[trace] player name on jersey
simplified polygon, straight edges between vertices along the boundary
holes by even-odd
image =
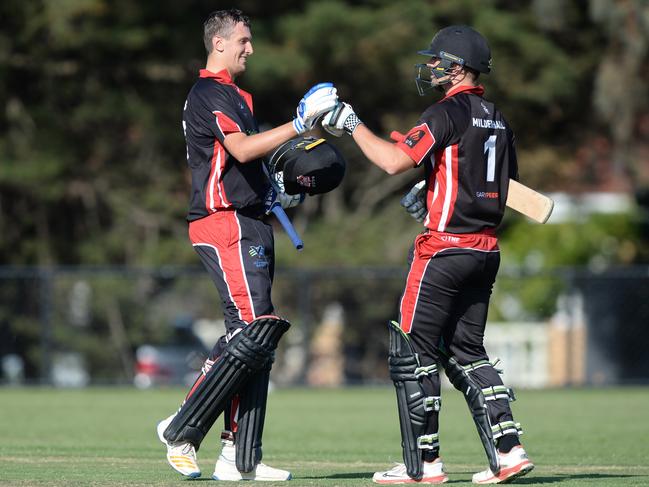
[[[499,120],[493,120],[477,118],[472,118],[472,125],[475,127],[483,128],[506,129],[505,125]]]

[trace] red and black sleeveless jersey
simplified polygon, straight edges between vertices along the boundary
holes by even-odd
[[[191,170],[192,184],[188,221],[196,220],[222,209],[233,208],[262,207],[264,196],[269,184],[264,172],[261,159],[242,164],[226,151],[223,142],[226,135],[236,132],[242,132],[250,135],[258,132],[258,125],[253,115],[252,96],[235,85],[226,70],[215,73],[202,69],[198,80],[191,89],[185,103],[183,114],[183,128],[187,149],[187,162]]]
[[[397,145],[401,149],[413,159],[416,165],[424,164],[427,183],[427,204],[428,212],[424,224],[431,231],[461,234],[491,232],[499,225],[503,217],[510,178],[519,179],[513,132],[499,110],[490,102],[482,98],[484,91],[482,86],[472,87],[459,87],[448,92],[446,97],[426,110],[418,122]]]

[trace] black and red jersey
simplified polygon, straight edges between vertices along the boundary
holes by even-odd
[[[223,142],[226,135],[236,132],[242,132],[250,135],[258,132],[258,125],[253,114],[252,96],[234,84],[226,69],[216,73],[202,69],[198,80],[189,92],[183,111],[183,128],[187,149],[187,163],[191,170],[192,184],[188,221],[197,220],[224,208],[236,209],[252,207],[262,208],[263,200],[269,184],[264,172],[261,159],[242,164],[226,151]]]
[[[501,113],[493,104],[482,97],[484,90],[482,86],[471,87],[458,87],[448,92],[446,97],[426,110],[418,122],[396,145],[413,159],[416,165],[424,164],[427,184],[427,204],[428,212],[424,224],[430,231],[460,234],[491,233],[502,221],[510,178],[519,179],[513,132]]]

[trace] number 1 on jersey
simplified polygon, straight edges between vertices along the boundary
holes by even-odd
[[[488,153],[487,158],[487,173],[486,178],[487,182],[493,182],[495,179],[496,148],[496,143],[497,135],[492,135],[484,142],[484,153]]]

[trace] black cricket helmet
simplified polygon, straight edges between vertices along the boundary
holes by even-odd
[[[428,49],[419,51],[419,54],[440,59],[440,64],[431,71],[436,78],[443,78],[448,75],[453,64],[457,64],[485,74],[489,73],[491,69],[491,51],[486,39],[480,33],[468,26],[462,25],[454,25],[442,29],[434,36]],[[416,82],[420,94],[431,88],[430,71],[426,64],[417,64],[416,69]]]
[[[339,186],[345,174],[346,162],[338,150],[324,139],[319,139],[309,136],[298,136],[288,141],[277,148],[268,159],[266,163],[271,177],[287,194],[292,195],[306,193],[311,195],[329,192]]]

